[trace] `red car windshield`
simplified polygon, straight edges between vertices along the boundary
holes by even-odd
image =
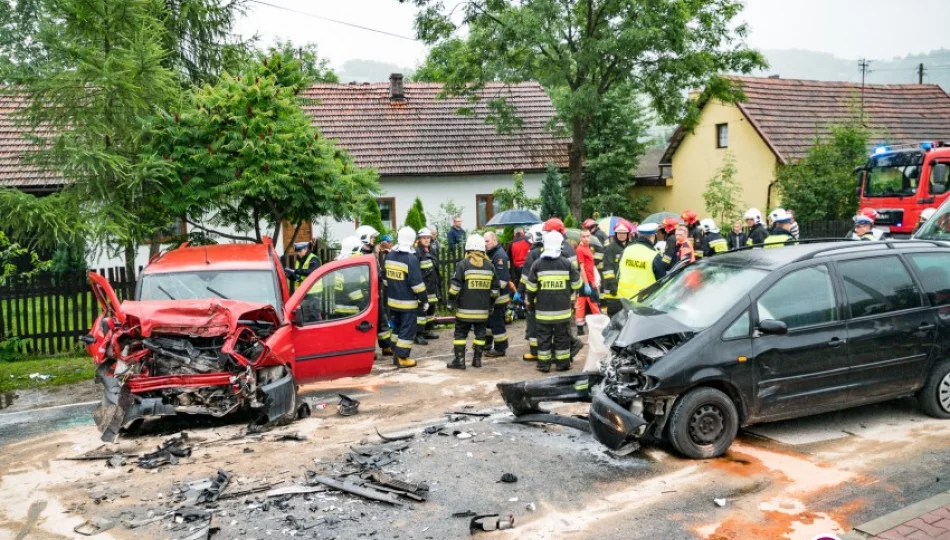
[[[170,300],[222,298],[271,305],[280,313],[283,308],[278,296],[276,279],[273,272],[262,270],[247,271],[234,270],[230,271],[202,271],[146,274],[142,277],[138,300]]]

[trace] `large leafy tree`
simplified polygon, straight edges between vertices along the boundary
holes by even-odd
[[[571,141],[569,152],[570,185],[569,194],[570,209],[575,218],[581,217],[583,193],[583,166],[587,151],[587,134],[608,93],[617,85],[628,84],[633,93],[647,97],[661,120],[672,123],[684,117],[694,123],[699,113],[682,94],[684,89],[705,85],[707,94],[732,102],[741,96],[740,90],[717,75],[724,72],[748,72],[765,64],[762,55],[743,46],[747,28],[734,22],[743,5],[737,0],[530,0],[465,0],[457,5],[435,0],[400,0],[420,7],[416,22],[417,35],[453,61],[437,66],[451,93],[475,97],[486,82],[493,79],[508,80],[536,79],[549,88],[564,89],[558,106]],[[498,117],[504,120],[515,113],[502,99],[492,100]],[[431,65],[423,65],[422,75],[433,72]]]
[[[376,172],[356,167],[348,153],[320,135],[301,108],[300,93],[308,83],[298,60],[291,53],[274,51],[240,76],[224,75],[217,83],[189,92],[181,106],[165,111],[149,121],[146,130],[147,170],[166,187],[163,205],[179,215],[185,215],[194,226],[205,227],[199,222],[210,213],[214,215],[213,224],[254,231],[254,238],[263,238],[262,222],[272,227],[271,235],[276,237],[284,220],[294,223],[311,222],[319,217],[352,218],[359,214],[366,199],[379,191]]]
[[[854,187],[854,168],[866,161],[871,138],[871,132],[861,124],[860,119],[856,117],[844,124],[831,126],[828,137],[816,137],[815,145],[811,147],[805,157],[778,168],[776,184],[784,207],[794,209],[797,221],[816,221],[846,219],[854,215],[858,208],[858,199]]]

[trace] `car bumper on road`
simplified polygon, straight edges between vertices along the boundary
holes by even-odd
[[[639,438],[644,433],[647,422],[641,417],[622,407],[607,396],[600,387],[593,387],[591,391],[591,402],[589,418],[592,433],[596,440],[614,452],[625,454],[637,450],[639,446]]]

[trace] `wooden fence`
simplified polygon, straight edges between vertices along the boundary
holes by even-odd
[[[852,220],[840,220],[838,221],[824,221],[799,223],[800,231],[799,235],[800,239],[822,239],[826,238],[833,239],[843,239],[852,231],[854,224]]]

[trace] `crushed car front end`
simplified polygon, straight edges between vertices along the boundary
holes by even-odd
[[[268,340],[279,330],[280,320],[272,306],[220,299],[212,300],[124,302],[121,306],[122,322],[117,317],[99,325],[94,341],[99,344],[92,352],[97,365],[96,381],[103,386],[102,402],[93,415],[105,442],[115,442],[121,431],[148,417],[170,416],[183,413],[221,417],[246,406],[255,409],[271,419],[287,414],[295,402],[295,385],[290,362],[271,351]]]

